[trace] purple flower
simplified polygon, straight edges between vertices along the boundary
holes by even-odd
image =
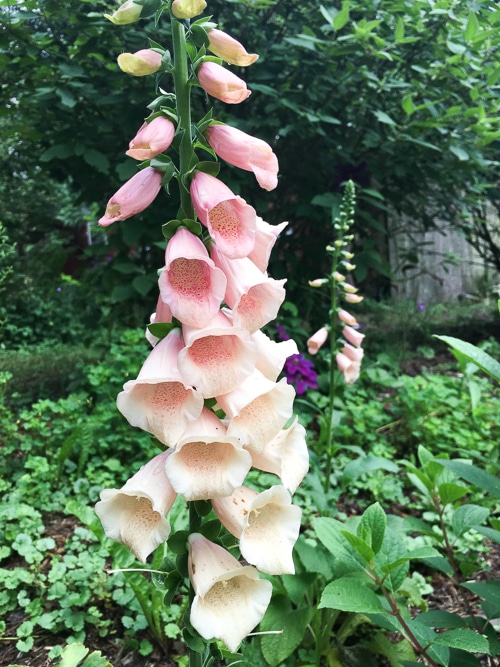
[[[305,358],[303,354],[296,354],[289,357],[286,361],[283,369],[287,379],[290,383],[295,385],[297,394],[298,395],[304,394],[308,388],[314,389],[318,388],[317,379],[317,375],[312,361]]]
[[[426,311],[426,307],[423,301],[419,300],[418,301],[416,307],[416,311],[419,312],[424,312]]]
[[[57,287],[56,290],[57,292],[61,292],[62,290],[62,288],[61,287]]]
[[[290,339],[290,337],[288,333],[285,328],[281,325],[277,323],[275,325],[277,330],[278,338],[281,341],[285,341]]]

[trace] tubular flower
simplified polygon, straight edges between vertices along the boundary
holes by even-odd
[[[258,370],[251,375],[242,384],[230,393],[217,397],[217,403],[224,411],[230,420],[227,433],[237,439],[251,450],[259,452],[280,430],[292,415],[295,392],[292,386],[288,385],[284,377],[279,383],[275,383],[265,378]]]
[[[174,124],[167,118],[162,116],[158,116],[148,123],[146,121],[141,127],[134,138],[129,142],[129,150],[125,152],[129,156],[137,160],[146,160],[154,157],[168,149],[173,139],[175,132]]]
[[[361,296],[356,294],[350,293],[345,293],[344,297],[346,302],[351,303],[360,303],[365,298]]]
[[[217,516],[228,531],[238,538],[241,554],[248,563],[255,566],[262,572],[273,575],[294,574],[295,570],[292,556],[292,552],[300,531],[301,509],[292,504],[289,492],[282,486],[274,486],[259,494],[254,490],[241,486],[235,490],[231,496],[212,500],[212,505]]]
[[[249,54],[241,43],[223,31],[216,29],[211,29],[208,33],[209,42],[208,49],[217,56],[226,62],[233,65],[244,67],[252,64],[260,57],[256,54]]]
[[[341,309],[340,311],[339,309],[338,315],[339,319],[345,324],[350,326],[353,327],[358,325],[358,323],[355,317],[345,310]]]
[[[235,195],[226,185],[216,178],[203,172],[197,171],[191,183],[190,191],[196,213],[200,220],[208,229],[221,253],[232,259],[245,257],[254,249],[256,228],[256,213],[254,208],[249,205],[240,197]]]
[[[205,399],[221,395],[232,391],[242,383],[254,370],[257,356],[257,349],[248,332],[240,327],[232,326],[231,322],[225,314],[219,311],[215,318],[208,323],[204,329],[197,329],[183,325],[185,346],[180,352],[178,358],[178,367],[185,381],[196,388]]]
[[[189,19],[197,16],[202,13],[206,6],[205,0],[173,0],[171,8],[172,12],[175,17],[181,19]]]
[[[160,190],[162,177],[161,173],[150,167],[146,167],[131,178],[118,190],[108,202],[104,216],[99,219],[98,224],[102,226],[108,226],[114,222],[127,219],[144,210],[153,202]]]
[[[252,335],[252,339],[257,347],[257,354],[256,369],[260,371],[267,379],[275,381],[282,370],[287,358],[299,353],[296,343],[291,339],[280,342],[276,342],[272,340],[265,334],[259,330]]]
[[[212,412],[204,408],[198,420],[188,425],[182,437],[177,444],[175,450],[166,462],[166,473],[175,491],[182,494],[187,501],[210,499],[230,495],[237,486],[241,485],[251,466],[251,455],[242,446],[237,439],[226,435],[226,427]]]
[[[104,14],[105,17],[113,23],[117,25],[125,25],[137,22],[140,19],[143,8],[142,4],[137,3],[132,0],[126,0],[112,15]]]
[[[366,336],[350,326],[345,326],[343,329],[343,335],[346,340],[353,345],[358,348],[360,347],[365,337]]]
[[[194,533],[189,536],[188,540],[190,548],[188,562],[189,575],[196,594],[191,607],[190,621],[195,629],[206,639],[216,638],[224,642],[231,651],[235,652],[242,641],[262,619],[270,601],[272,592],[272,584],[268,581],[259,579],[258,571],[253,566],[243,566],[223,548],[209,541],[200,534]]]
[[[275,189],[278,182],[277,176],[279,167],[277,158],[269,145],[265,142],[228,125],[210,125],[205,132],[209,144],[218,156],[227,162],[241,169],[253,172],[260,186],[267,191]]]
[[[133,54],[129,53],[120,54],[117,59],[120,69],[125,73],[135,76],[146,76],[156,72],[161,68],[162,55],[150,49],[143,49]]]
[[[281,480],[284,486],[293,494],[309,470],[309,458],[306,440],[306,432],[303,426],[298,423],[298,419],[296,418],[288,429],[283,429],[269,442],[265,446],[261,452],[250,451],[252,458],[252,466],[260,470],[276,474]]]
[[[250,96],[251,92],[247,87],[245,82],[234,74],[220,65],[213,62],[203,62],[199,67],[197,71],[198,80],[202,88],[210,95],[226,103],[233,104],[237,104],[242,102]]]
[[[223,272],[214,264],[201,240],[186,229],[181,227],[171,239],[167,246],[165,256],[165,269],[160,273],[159,284],[161,298],[170,307],[172,314],[184,324],[202,329],[218,313],[226,288],[226,278]]]
[[[170,309],[167,304],[163,302],[160,295],[158,299],[156,308],[155,312],[151,314],[150,319],[150,324],[161,323],[171,323],[172,319],[172,314]],[[160,339],[152,334],[149,330],[149,328],[146,328],[145,336],[148,341],[153,348],[158,343]]]
[[[283,222],[275,226],[271,225],[258,216],[256,218],[256,225],[255,244],[253,250],[248,254],[248,258],[263,272],[267,271],[270,254],[276,242],[278,236],[285,228],[289,222]]]
[[[147,558],[160,544],[166,540],[170,532],[170,526],[165,517],[175,501],[176,494],[165,474],[165,462],[171,452],[165,451],[154,458],[144,466],[120,489],[102,489],[100,496],[101,500],[95,505],[95,510],[100,519],[106,534],[109,538],[121,543],[131,550],[140,561],[145,562]]]
[[[365,352],[360,348],[354,347],[351,345],[345,344],[341,352],[336,355],[336,359],[339,370],[344,374],[344,381],[348,384],[352,384],[359,378],[360,372],[361,362]]]
[[[218,251],[215,244],[211,249],[211,255],[217,267],[221,269],[227,279],[227,284],[224,299],[226,303],[233,311],[233,322],[235,326],[241,326],[253,333],[275,318],[285,297],[285,290],[283,286],[286,280],[275,280],[262,273],[248,258],[230,259]]]
[[[324,344],[328,338],[329,333],[327,327],[323,327],[314,333],[307,341],[308,354],[315,355]]]
[[[177,367],[177,357],[183,345],[179,329],[174,329],[154,347],[140,371],[136,380],[125,383],[124,390],[117,396],[117,407],[130,424],[151,433],[167,446],[173,448],[189,422],[198,418],[203,406],[203,397],[184,381]]]

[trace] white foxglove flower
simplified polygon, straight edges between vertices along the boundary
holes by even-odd
[[[280,342],[276,342],[272,340],[265,334],[261,331],[256,331],[251,337],[252,341],[257,345],[257,360],[255,366],[264,376],[270,380],[275,381],[281,372],[287,358],[298,353],[297,343],[291,339]]]
[[[101,500],[95,505],[95,510],[100,519],[106,534],[109,538],[126,545],[141,562],[146,562],[147,557],[163,542],[169,537],[170,526],[165,516],[171,508],[177,496],[165,473],[165,462],[172,451],[165,451],[154,458],[129,479],[121,489],[103,489],[100,494]]]
[[[245,560],[267,574],[277,575],[294,573],[294,566],[292,552],[300,531],[301,509],[291,503],[291,496],[283,486],[274,486],[261,493],[243,486],[235,490],[230,497],[211,500],[213,508],[221,522],[240,542],[240,551]]]
[[[211,542],[201,535],[196,533],[189,536],[190,547],[188,565],[190,579],[196,594],[191,607],[190,621],[194,628],[207,640],[214,638],[222,640],[232,652],[236,651],[240,643],[262,619],[270,601],[272,592],[272,584],[268,581],[259,579],[258,571],[253,566],[243,566],[223,548]]]

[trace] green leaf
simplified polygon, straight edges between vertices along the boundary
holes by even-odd
[[[403,99],[401,105],[403,109],[407,115],[411,115],[414,112],[415,108],[411,95],[406,95]]]
[[[180,555],[186,553],[187,549],[187,540],[189,536],[189,531],[184,530],[180,531],[177,531],[170,536],[167,541],[168,546],[174,554]]]
[[[429,627],[436,628],[459,628],[466,627],[466,621],[455,613],[441,610],[433,610],[418,615],[418,618],[420,622]]]
[[[493,619],[500,617],[500,581],[489,581],[487,582],[469,582],[460,585],[465,588],[466,588],[482,598],[488,605],[488,611],[486,613],[488,617]]]
[[[439,485],[438,488],[438,493],[441,501],[444,505],[452,503],[461,498],[467,493],[467,488],[461,485],[447,482]]]
[[[385,573],[389,573],[401,565],[411,560],[418,559],[422,559],[435,558],[440,556],[439,552],[432,547],[428,547],[424,546],[413,550],[406,555],[401,557],[394,561],[381,566],[382,571]]]
[[[450,146],[449,149],[460,161],[466,161],[470,159],[469,155],[466,151],[461,148],[457,146]]]
[[[274,667],[282,662],[295,651],[302,641],[307,627],[314,613],[314,608],[300,608],[296,610],[292,610],[289,600],[283,595],[278,595],[273,598],[260,625],[260,629],[264,632],[270,632],[282,631],[282,634],[272,634],[262,636],[261,641],[262,652],[268,664]]]
[[[470,42],[476,36],[479,31],[479,25],[478,20],[474,12],[470,11],[465,29],[465,39]]]
[[[387,517],[384,511],[378,502],[367,508],[363,515],[357,531],[359,537],[367,542],[373,551],[372,553],[377,553],[380,549],[382,545],[387,525]]]
[[[433,336],[447,344],[455,350],[456,350],[466,357],[469,361],[477,365],[482,370],[498,381],[500,381],[500,363],[484,351],[473,345],[463,340],[448,336],[437,336]]]
[[[144,297],[150,292],[154,285],[156,285],[157,281],[156,277],[152,275],[140,275],[135,278],[132,282],[133,287],[140,295]]]
[[[342,479],[344,481],[355,479],[361,475],[367,473],[382,469],[387,471],[396,473],[399,472],[399,467],[391,460],[375,456],[373,454],[369,454],[349,462],[345,467],[343,472]]]
[[[405,24],[403,18],[399,15],[396,20],[395,33],[395,40],[396,42],[400,42],[404,39],[405,29]]]
[[[346,539],[342,536],[341,532],[344,528],[343,524],[335,520],[324,517],[320,517],[315,519],[313,523],[314,529],[318,538],[322,543],[334,557],[336,561],[341,561],[348,569],[357,570],[365,566],[357,560],[356,555],[346,548]]]
[[[388,114],[381,110],[374,110],[372,112],[381,123],[387,124],[393,126],[397,126],[396,122],[391,118]]]
[[[384,613],[385,609],[377,596],[368,586],[368,580],[363,581],[358,578],[344,577],[330,583],[325,589],[322,595],[318,608],[330,608],[345,611],[359,613]]]
[[[439,463],[453,472],[460,477],[475,485],[484,491],[489,493],[495,497],[500,498],[500,479],[489,473],[471,464],[458,460],[436,459]]]
[[[361,538],[345,530],[342,530],[341,533],[350,544],[356,551],[365,561],[366,563],[370,563],[373,559],[375,554],[369,545]]]
[[[166,337],[176,326],[175,324],[171,323],[164,323],[157,322],[150,324],[147,327],[150,333],[154,336],[160,339],[160,340]]]
[[[476,526],[475,530],[480,533],[487,537],[491,540],[497,543],[500,543],[500,531],[496,530],[492,528],[482,526]]]
[[[59,667],[76,667],[85,657],[89,653],[89,649],[80,643],[76,643],[66,646],[62,653]]]
[[[343,0],[342,4],[341,9],[336,15],[333,20],[333,26],[336,31],[340,30],[346,25],[349,20],[349,4],[348,0]]]
[[[479,506],[471,504],[459,506],[453,513],[452,518],[452,527],[457,537],[472,528],[481,524],[486,520],[490,513],[489,509]]]
[[[110,169],[110,163],[107,157],[101,152],[97,150],[93,149],[86,149],[83,155],[85,162],[96,169],[100,172],[107,175]]]
[[[460,649],[472,653],[478,653],[489,654],[489,643],[487,638],[467,628],[462,628],[458,629],[454,629],[438,635],[433,641],[433,645],[447,646],[447,647]]]

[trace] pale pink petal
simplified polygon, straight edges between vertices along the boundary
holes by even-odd
[[[212,29],[208,32],[209,42],[208,49],[217,56],[229,64],[240,66],[248,66],[254,63],[258,58],[258,54],[248,54],[242,44],[223,31],[216,29]]]
[[[248,258],[264,273],[267,269],[271,252],[276,242],[278,236],[285,228],[289,222],[283,222],[278,225],[273,226],[263,220],[257,216],[256,221],[256,227],[255,242],[253,250],[248,254]]]
[[[161,298],[170,308],[173,315],[184,324],[199,328],[204,327],[217,313],[224,297],[226,286],[226,279],[222,271],[214,264],[201,240],[186,229],[182,228],[176,232],[167,245],[165,257],[165,269],[160,273],[159,284]]]
[[[217,397],[217,402],[230,420],[228,427],[228,435],[235,437],[245,446],[254,451],[261,451],[266,444],[276,435],[293,414],[293,402],[295,395],[295,390],[284,378],[277,384],[264,377],[260,372],[256,371],[237,388],[228,394]]]
[[[175,501],[176,494],[165,474],[165,462],[171,451],[166,451],[157,456],[144,466],[120,489],[105,489],[100,493],[101,500],[95,505],[95,510],[100,519],[106,534],[109,538],[121,543],[131,550],[140,561],[145,562],[147,558],[160,544],[166,540],[170,532],[170,526],[165,517]]]
[[[296,419],[288,429],[284,429],[268,443],[260,453],[251,451],[252,459],[252,464],[255,468],[278,475],[286,488],[293,494],[309,470],[309,457],[306,442],[306,433],[304,427]]]
[[[148,167],[138,172],[121,187],[108,202],[104,216],[99,219],[98,224],[102,226],[107,226],[116,221],[125,220],[147,208],[155,199],[161,188],[162,174],[151,167]]]
[[[270,380],[275,381],[282,370],[285,362],[288,357],[298,353],[298,349],[296,343],[291,339],[280,342],[276,342],[270,339],[267,335],[260,331],[256,331],[251,337],[257,348],[257,360],[255,366],[264,376]]]
[[[363,359],[364,353],[363,349],[358,347],[354,347],[346,343],[342,350],[343,354],[347,356],[351,360],[359,363]]]
[[[255,209],[246,203],[241,197],[234,195],[230,189],[218,179],[208,174],[197,171],[191,183],[190,191],[196,213],[202,223],[207,227],[219,250],[228,257],[234,259],[248,256],[254,247],[256,228],[256,214]]]
[[[215,318],[208,323],[204,329],[197,329],[186,326],[183,327],[185,346],[178,355],[178,367],[185,381],[196,388],[206,398],[222,395],[238,387],[254,370],[257,356],[257,349],[247,330],[232,325],[230,321],[220,310]]]
[[[324,344],[328,337],[329,333],[327,327],[323,327],[307,340],[308,354],[315,355]]]
[[[194,420],[200,415],[203,405],[203,397],[190,386],[185,383],[177,368],[177,357],[183,345],[179,329],[173,329],[168,336],[158,343],[147,358],[136,380],[125,383],[124,390],[117,396],[117,407],[131,425],[141,428],[151,433],[167,446],[173,447],[183,432],[188,422]]]
[[[357,322],[356,318],[347,311],[343,309],[339,310],[338,315],[339,319],[345,324],[349,325],[350,326],[357,326],[358,322]]]
[[[226,103],[233,104],[239,104],[249,97],[251,91],[247,89],[246,83],[234,74],[217,63],[206,61],[199,66],[197,72],[198,81],[202,88],[210,95]]]
[[[146,76],[155,73],[160,69],[162,60],[162,55],[150,49],[144,49],[133,53],[123,53],[119,55],[117,59],[120,70],[133,76]]]
[[[358,348],[360,347],[365,337],[366,336],[350,326],[345,326],[342,331],[343,336],[347,341],[353,345]]]
[[[223,548],[210,542],[200,534],[192,534],[189,538],[190,550],[188,564],[191,579],[196,595],[192,603],[190,620],[194,628],[206,639],[216,638],[224,642],[231,651],[235,652],[242,641],[262,619],[270,601],[272,593],[272,584],[268,581],[259,579],[258,571],[253,566],[243,566]]]
[[[237,486],[241,485],[251,466],[251,457],[241,446],[237,439],[226,435],[226,429],[222,422],[205,407],[199,419],[189,425],[166,464],[166,473],[174,489],[188,501],[209,499],[221,496],[230,495]]]
[[[175,127],[171,120],[163,116],[158,116],[148,123],[144,123],[129,144],[129,150],[125,153],[131,157],[138,160],[144,160],[153,158],[169,148],[175,133]]]

